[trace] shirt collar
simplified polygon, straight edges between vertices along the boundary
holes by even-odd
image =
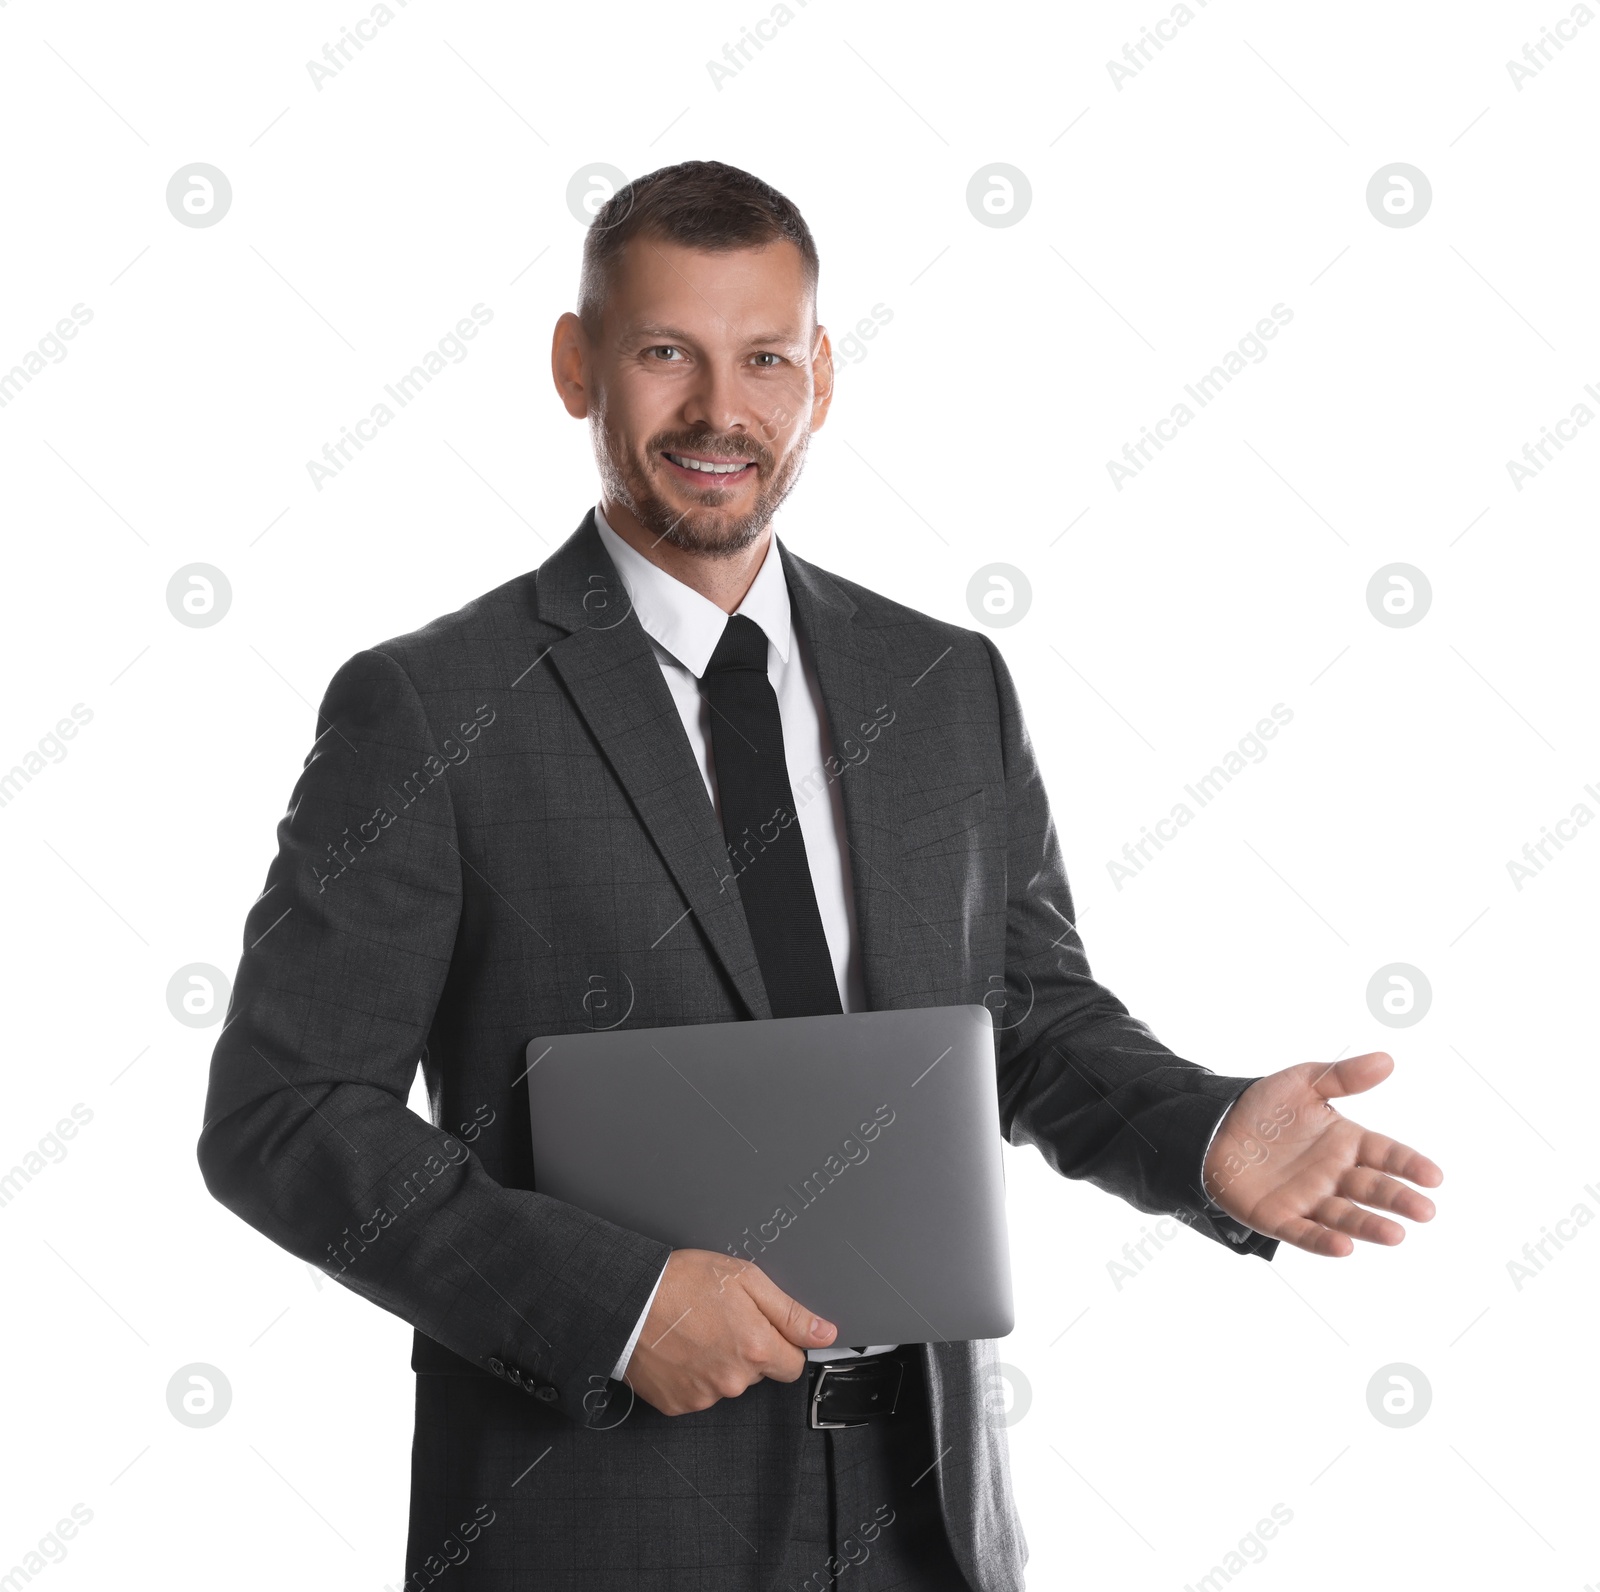
[[[608,523],[598,503],[595,508],[595,524],[645,632],[699,679],[703,674],[725,629],[728,615],[707,597],[667,573],[621,538]],[[789,661],[792,630],[791,604],[774,532],[762,565],[736,611],[758,624],[785,664]]]

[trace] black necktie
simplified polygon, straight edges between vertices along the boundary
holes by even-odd
[[[712,749],[731,879],[735,879],[774,1018],[842,1012],[842,1008],[787,771],[779,706],[767,673],[768,640],[762,629],[746,615],[732,614],[700,682],[711,707]]]

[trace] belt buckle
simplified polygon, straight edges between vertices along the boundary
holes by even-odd
[[[841,1371],[858,1362],[840,1359],[818,1363],[815,1385],[811,1396],[809,1410],[809,1426],[813,1429],[837,1429],[858,1427],[867,1424],[867,1420],[845,1421],[824,1421],[819,1418],[818,1407],[828,1376],[836,1371]]]
[[[809,1405],[809,1424],[812,1429],[837,1429],[859,1427],[870,1423],[872,1416],[856,1420],[826,1421],[819,1418],[819,1406],[827,1377],[835,1372],[843,1373],[858,1370],[865,1364],[877,1369],[893,1358],[889,1353],[853,1359],[842,1358],[818,1363],[816,1368],[817,1374]],[[904,1381],[905,1366],[903,1362],[895,1364],[896,1376],[893,1391],[886,1411],[874,1411],[873,1415],[892,1414],[898,1408]]]

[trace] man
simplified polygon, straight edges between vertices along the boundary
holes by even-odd
[[[1018,1589],[1027,1552],[1010,1494],[1004,1429],[990,1417],[991,1342],[848,1346],[755,1268],[706,1251],[678,1251],[540,1193],[527,1116],[524,1045],[540,1033],[985,1001],[995,1011],[1001,1132],[1146,1211],[1172,1213],[1228,1248],[1269,1258],[1280,1240],[1326,1256],[1403,1237],[1388,1213],[1427,1221],[1440,1169],[1417,1153],[1347,1121],[1329,1102],[1374,1086],[1393,1066],[1382,1053],[1250,1079],[1220,1076],[1174,1055],[1090,974],[1037,765],[1007,668],[988,636],[933,620],[797,558],[771,530],[833,396],[829,334],[816,320],[817,250],[795,206],[754,176],[694,161],[635,180],[602,207],[587,237],[578,309],[555,327],[552,374],[568,413],[588,422],[602,484],[600,503],[546,563],[415,632],[354,655],[333,678],[263,893],[250,912],[229,1017],[215,1052],[199,1157],[211,1192],[271,1238],[416,1327],[417,1402],[406,1588],[489,1589]],[[405,1105],[420,1060],[433,1122]],[[826,1402],[842,1424],[811,1424],[822,1375]]]

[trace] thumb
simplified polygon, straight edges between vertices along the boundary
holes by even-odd
[[[752,1266],[742,1276],[742,1282],[756,1304],[772,1325],[788,1342],[802,1349],[826,1345],[832,1342],[837,1332],[835,1325],[816,1315],[782,1290],[760,1268]]]
[[[1393,1058],[1386,1052],[1373,1052],[1342,1060],[1325,1069],[1312,1080],[1312,1086],[1316,1093],[1327,1099],[1365,1092],[1385,1080],[1395,1068]]]

